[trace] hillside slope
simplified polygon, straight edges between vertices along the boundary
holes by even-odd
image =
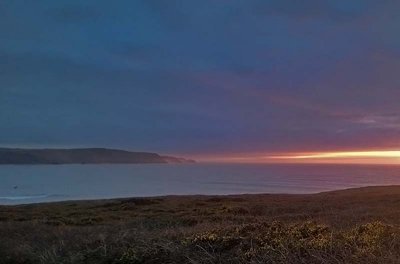
[[[181,158],[169,157],[164,157],[156,153],[138,152],[133,152],[121,150],[98,148],[65,149],[22,149],[0,148],[0,164],[87,164],[116,163],[120,164],[151,163],[179,163],[194,162],[192,161]]]

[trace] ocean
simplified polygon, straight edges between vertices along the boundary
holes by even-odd
[[[381,185],[395,185],[400,184],[400,166],[378,165],[351,165],[261,164],[140,164],[118,165],[0,165],[0,204],[20,204],[70,200],[134,197],[161,196],[166,195],[190,195],[194,194],[213,195],[263,193],[275,193],[304,194],[358,187]]]

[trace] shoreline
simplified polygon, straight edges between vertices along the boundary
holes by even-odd
[[[400,185],[355,188],[311,194],[262,194],[167,196],[136,198],[70,201],[10,206],[0,206],[0,255],[10,263],[114,263],[122,264],[137,263],[302,263],[357,263],[395,263],[400,257]]]
[[[400,193],[400,185],[387,184],[389,185],[376,185],[357,187],[352,187],[341,189],[322,191],[307,193],[266,193],[262,192],[258,193],[243,193],[221,194],[169,194],[165,195],[143,196],[126,196],[122,197],[100,198],[73,199],[50,201],[32,202],[12,204],[4,204],[0,202],[0,207],[5,206],[11,207],[16,206],[23,206],[56,204],[73,203],[108,202],[112,202],[133,199],[161,199],[178,198],[182,199],[215,197],[222,198],[237,197],[244,196],[242,197],[263,196],[291,196],[295,197],[304,196],[311,196],[327,194],[332,194],[346,192],[353,192],[359,190],[367,189],[388,188],[399,188]],[[39,198],[43,198],[61,196],[63,195],[49,195],[41,194],[39,195],[14,196],[6,197],[0,197],[0,200],[18,201],[19,200],[30,200],[30,198],[24,198],[27,197],[32,197],[32,199]]]

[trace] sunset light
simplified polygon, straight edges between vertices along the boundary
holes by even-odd
[[[319,153],[301,154],[296,154],[285,156],[272,156],[269,158],[288,159],[313,159],[336,158],[400,158],[400,151],[350,151],[348,152],[323,152]]]
[[[400,164],[400,151],[386,150],[380,151],[377,150],[373,151],[351,151],[329,152],[300,153],[296,153],[285,155],[281,155],[267,156],[266,159],[269,160],[278,160],[281,162],[302,162],[319,163],[323,162],[330,163],[346,163],[379,164]]]
[[[323,163],[346,164],[400,164],[400,151],[394,150],[374,150],[372,151],[343,151],[321,152],[303,152],[281,153],[271,153],[267,154],[259,153],[245,153],[233,155],[227,155],[204,157],[198,157],[198,159],[208,162],[245,163]]]

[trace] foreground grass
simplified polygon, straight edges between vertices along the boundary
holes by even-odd
[[[219,263],[399,263],[400,255],[400,187],[373,187],[309,195],[257,195],[169,197],[70,202],[17,206],[0,206],[0,263]]]

